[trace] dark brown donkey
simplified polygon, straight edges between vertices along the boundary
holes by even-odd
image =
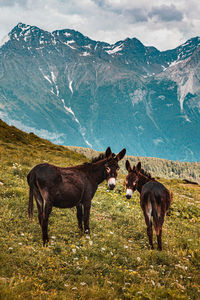
[[[93,162],[75,166],[63,168],[45,163],[37,165],[31,170],[27,177],[30,190],[29,191],[29,197],[28,214],[31,219],[33,216],[33,196],[35,198],[38,210],[38,216],[42,231],[43,244],[49,241],[48,234],[48,219],[53,206],[61,208],[70,208],[76,206],[77,210],[77,216],[79,228],[83,230],[82,222],[84,222],[84,229],[85,233],[90,233],[89,224],[89,220],[91,201],[97,189],[98,185],[106,179],[107,179],[109,188],[112,189],[115,187],[117,172],[119,169],[118,161],[122,159],[126,153],[126,149],[123,149],[119,154],[115,155],[112,153],[110,147],[108,147],[103,157],[101,156]]]
[[[150,174],[146,173],[141,167],[141,163],[139,162],[136,167],[131,168],[129,161],[127,159],[126,164],[126,169],[128,170],[128,174],[126,178],[126,196],[128,199],[131,198],[133,192],[137,189],[140,194],[140,204],[144,214],[145,220],[147,227],[147,233],[149,240],[149,244],[153,250],[153,234],[151,216],[153,218],[154,225],[157,237],[158,249],[162,251],[162,228],[166,212],[169,208],[172,200],[172,195],[169,191],[164,185],[152,178]]]

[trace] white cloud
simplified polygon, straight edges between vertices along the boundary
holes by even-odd
[[[192,37],[199,35],[200,21],[199,17],[200,11],[199,0],[178,0],[174,1],[170,0],[142,0],[138,1],[132,0],[57,0],[0,0],[0,17],[1,21],[0,36],[0,40],[19,22],[37,26],[42,29],[50,31],[68,28],[77,30],[93,39],[113,43],[127,37],[137,37],[143,44],[155,46],[160,50],[174,48]]]

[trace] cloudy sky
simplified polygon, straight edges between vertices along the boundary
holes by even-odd
[[[191,37],[200,36],[200,0],[103,0],[8,0],[0,0],[0,42],[12,28],[20,22],[30,25],[38,26],[40,28],[48,31],[52,31],[58,29],[74,29],[95,40],[103,41],[111,43],[130,37],[130,38],[137,37],[145,46],[154,46],[161,50],[171,49],[183,43]]]

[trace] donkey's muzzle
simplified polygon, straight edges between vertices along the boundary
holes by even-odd
[[[126,192],[126,198],[129,199],[132,197],[132,193],[133,193],[131,189],[127,189]]]
[[[108,186],[110,190],[113,190],[115,188],[116,184],[116,180],[113,176],[112,178],[109,178],[108,182]]]
[[[114,184],[110,185],[109,184],[109,189],[112,190],[116,187],[115,186]]]

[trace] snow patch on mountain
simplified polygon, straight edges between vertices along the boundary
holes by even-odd
[[[110,55],[114,54],[120,51],[122,51],[122,50],[124,46],[124,44],[121,44],[117,46],[114,46],[114,48],[110,50],[105,50],[105,52],[106,52]]]
[[[75,121],[79,124],[80,124],[79,120],[77,119],[74,113],[71,108],[72,107],[67,107],[65,104],[65,103],[64,99],[61,99],[62,102],[65,109],[68,113],[72,114],[73,117]]]
[[[50,80],[49,76],[45,75],[42,69],[42,68],[39,67],[39,70],[42,74],[45,79],[52,84],[51,80]]]
[[[71,41],[63,42],[63,44],[64,44],[71,48],[71,49],[76,50],[78,50],[76,48],[71,45],[72,44],[76,43],[75,42],[74,40],[69,40]]]
[[[51,77],[53,82],[56,83],[56,76],[52,70],[51,72]]]
[[[72,85],[73,81],[71,80],[69,76],[68,75],[69,88],[72,94],[73,94],[73,90]]]
[[[83,139],[87,145],[91,148],[92,148],[92,146],[88,141],[85,136],[86,134],[86,129],[83,127],[81,125],[79,121],[75,115],[75,114],[71,108],[72,107],[67,107],[65,104],[65,103],[64,99],[61,99],[61,100],[66,111],[72,115],[74,120],[75,120],[76,124],[77,122],[79,126],[79,130],[83,138]]]
[[[81,52],[80,56],[90,56],[90,53],[86,51],[82,53]]]
[[[50,79],[47,75],[44,75],[44,78],[52,84],[51,80]]]
[[[70,33],[66,32],[63,34],[67,37],[70,37],[72,35]]]
[[[129,94],[130,98],[132,102],[133,107],[134,105],[139,103],[139,102],[144,100],[146,96],[146,91],[141,89],[138,89],[136,90],[132,93]]]

